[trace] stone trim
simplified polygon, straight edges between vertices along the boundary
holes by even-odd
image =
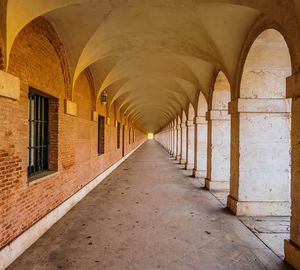
[[[217,120],[230,121],[230,114],[229,116],[228,111],[224,110],[211,110],[206,113],[206,119],[207,121],[212,120]]]
[[[19,100],[20,94],[20,78],[17,77],[5,72],[0,70],[0,96],[8,98],[15,100]]]
[[[244,113],[290,113],[291,111],[291,101],[292,100],[283,98],[277,99],[268,99],[270,98],[261,99],[257,98],[259,99],[237,99],[229,103],[229,113],[231,114]]]
[[[73,116],[77,116],[77,104],[69,100],[65,99],[64,110],[65,114],[67,114]]]

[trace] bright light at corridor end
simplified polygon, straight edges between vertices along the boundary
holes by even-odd
[[[153,137],[153,133],[148,133],[148,139],[152,140],[154,136]]]

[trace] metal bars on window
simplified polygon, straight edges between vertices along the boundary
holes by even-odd
[[[99,115],[98,118],[98,153],[99,155],[104,154],[105,137],[105,118],[103,116]]]
[[[121,131],[121,127],[120,123],[117,123],[117,149],[121,148],[120,147],[120,139]]]
[[[31,176],[37,173],[48,170],[48,112],[49,102],[48,98],[42,96],[30,91],[28,100],[29,104],[28,109],[29,133],[29,140],[28,149],[29,153],[28,166],[28,175]]]

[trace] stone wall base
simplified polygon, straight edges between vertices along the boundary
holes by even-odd
[[[193,176],[196,178],[203,178],[205,179],[207,171],[206,173],[206,170],[198,170],[194,168],[193,171]]]
[[[205,180],[205,187],[210,191],[218,191],[229,190],[230,186],[230,185],[229,181],[213,181],[207,178]]]
[[[242,201],[238,201],[229,195],[227,199],[227,206],[235,215],[240,216],[291,216],[290,202],[286,201],[248,201],[246,202]]]
[[[194,168],[194,164],[192,164],[186,163],[185,165],[185,169],[190,170],[192,170]]]
[[[180,159],[180,163],[181,165],[185,165],[186,164],[186,160],[182,159]]]

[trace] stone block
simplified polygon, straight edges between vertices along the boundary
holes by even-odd
[[[20,96],[20,79],[17,77],[5,72],[0,70],[0,96],[16,100],[18,100]]]

